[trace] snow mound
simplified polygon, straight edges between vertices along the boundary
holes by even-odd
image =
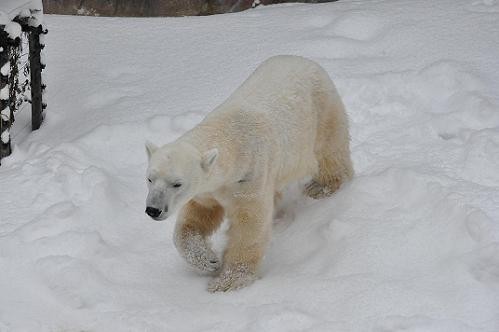
[[[374,38],[383,30],[384,24],[382,20],[377,15],[369,14],[362,12],[353,12],[351,13],[346,13],[340,17],[337,21],[334,22],[332,28],[326,30],[326,34],[362,41],[366,41]]]

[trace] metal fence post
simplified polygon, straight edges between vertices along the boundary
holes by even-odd
[[[9,106],[9,77],[10,73],[9,48],[12,41],[10,39],[7,33],[4,29],[4,26],[0,26],[0,162],[1,164],[1,159],[11,154],[10,128],[11,124],[11,112]]]
[[[31,85],[31,95],[32,117],[32,130],[40,129],[39,128],[43,120],[43,113],[44,105],[42,101],[42,80],[41,73],[44,66],[41,62],[41,51],[42,47],[40,43],[40,34],[43,33],[41,24],[37,27],[30,29],[29,36],[29,54]]]

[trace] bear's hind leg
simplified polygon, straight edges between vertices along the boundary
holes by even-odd
[[[181,210],[176,225],[174,235],[174,242],[177,249],[183,258],[191,265],[203,271],[212,272],[218,270],[221,265],[220,260],[211,248],[208,237],[215,232],[223,221],[224,211],[222,207],[215,201],[211,202],[208,206],[203,205],[191,199]]]
[[[304,193],[311,198],[318,199],[328,197],[338,190],[343,183],[351,179],[353,175],[353,172],[351,164],[350,157],[340,156],[336,156],[336,158],[332,157],[326,158],[319,160],[319,170],[317,174],[313,176],[312,180],[305,185]]]
[[[317,199],[327,197],[333,194],[345,182],[349,180],[353,177],[353,167],[350,155],[348,127],[348,122],[344,108],[342,104],[339,100],[339,96],[334,97],[334,95],[325,98],[327,101],[325,109],[321,114],[319,120],[316,146],[314,151],[318,165],[318,172],[313,177],[311,181],[305,186],[304,193],[308,196]]]

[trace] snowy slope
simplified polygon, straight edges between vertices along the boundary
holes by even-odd
[[[358,0],[315,5],[287,5],[259,8],[241,13],[210,17],[133,19],[47,16],[47,119],[40,131],[27,135],[27,113],[23,110],[13,128],[15,151],[0,168],[0,331],[499,331],[499,42],[499,0],[362,1]],[[262,268],[262,279],[246,289],[226,294],[211,294],[205,291],[209,277],[190,270],[175,251],[171,240],[174,218],[155,224],[144,214],[146,157],[143,144],[146,138],[163,144],[182,134],[231,93],[261,61],[274,54],[294,54],[310,57],[324,66],[338,86],[350,116],[353,156],[357,177],[333,197],[315,202],[300,196],[298,186],[291,186],[277,214],[272,242]],[[224,239],[222,231],[214,240],[221,251]]]

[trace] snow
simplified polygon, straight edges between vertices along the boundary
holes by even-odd
[[[10,113],[11,115],[10,109],[7,105],[2,111],[1,109],[0,115],[2,120],[6,121],[10,120]]]
[[[22,30],[21,25],[16,22],[10,21],[12,22],[8,22],[5,26],[4,29],[12,40],[13,39],[20,37]]]
[[[9,130],[4,130],[6,131],[3,131],[0,137],[0,141],[4,144],[7,144],[9,142],[10,136]]]
[[[9,86],[7,83],[0,91],[0,100],[8,100],[9,98]]]
[[[0,5],[0,26],[3,25],[5,30],[11,39],[14,39],[20,36],[21,32],[21,26],[17,23],[12,21],[17,17],[29,17],[28,25],[35,27],[43,23],[43,13],[42,9],[43,7],[42,0],[1,0]]]
[[[46,58],[45,53],[41,53],[40,56],[40,61],[41,65],[46,65]]]
[[[8,76],[10,73],[10,61],[8,61],[1,67],[0,72],[0,74],[3,76]]]
[[[28,135],[24,129],[29,120],[21,111],[12,130],[14,153],[0,167],[0,331],[473,331],[499,331],[499,129],[499,42],[499,2],[470,0],[372,1],[357,0],[313,5],[260,6],[247,12],[207,17],[139,19],[45,16],[50,32],[46,37],[47,119],[41,129]],[[261,278],[248,288],[232,293],[212,295],[205,290],[211,277],[192,271],[175,250],[172,239],[175,217],[157,224],[145,215],[145,139],[164,144],[183,134],[226,97],[267,57],[278,54],[299,54],[317,61],[330,73],[343,98],[351,120],[352,152],[357,176],[330,199],[314,201],[301,196],[299,185],[290,186],[277,210],[273,237],[262,268]],[[213,240],[217,254],[223,249],[224,236],[220,231]]]
[[[43,33],[39,35],[39,42],[41,46],[45,45],[45,33],[44,35]]]
[[[26,17],[33,13],[31,12],[40,11],[43,7],[42,0],[2,0],[0,3],[0,25],[5,25],[7,20],[12,20],[17,16]]]

